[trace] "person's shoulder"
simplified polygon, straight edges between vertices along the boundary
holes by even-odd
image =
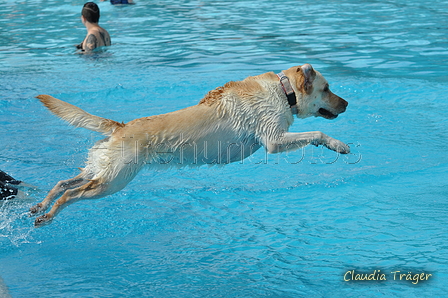
[[[111,40],[109,32],[105,29],[101,27],[100,26],[101,30],[100,33],[105,45],[108,46],[112,45],[111,44]]]
[[[106,46],[110,46],[111,44],[111,39],[109,34],[107,30],[99,26],[97,27],[91,29],[93,30],[89,30],[87,38],[87,42],[89,48],[93,49],[97,47]]]
[[[109,35],[108,31],[105,29],[101,27],[100,28],[101,32],[107,33]]]
[[[109,34],[107,30],[104,28],[100,26],[96,26],[98,27],[92,28],[91,31],[90,29],[88,33],[90,34],[90,33],[94,34],[105,33]]]

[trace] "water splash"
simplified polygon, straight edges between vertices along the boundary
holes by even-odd
[[[34,229],[27,210],[31,207],[31,203],[25,202],[22,200],[16,199],[18,200],[0,201],[0,242],[3,248],[10,246],[18,247],[26,243],[40,243],[34,239],[32,235]]]

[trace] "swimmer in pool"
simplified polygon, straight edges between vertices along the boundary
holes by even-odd
[[[134,0],[110,0],[111,4],[115,5],[116,4],[136,4],[132,1]],[[101,0],[101,2],[108,1],[106,0]]]
[[[111,41],[109,33],[103,28],[98,25],[99,20],[100,16],[100,12],[99,8],[96,3],[91,2],[87,2],[83,7],[81,14],[81,19],[87,30],[87,34],[83,42],[75,47],[79,48],[86,52],[90,52],[96,48],[104,46],[111,46]]]
[[[22,181],[17,180],[12,177],[6,173],[0,170],[0,200],[7,200],[14,199],[18,193],[19,191],[15,185],[19,185]]]

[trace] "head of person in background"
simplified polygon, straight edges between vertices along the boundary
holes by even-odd
[[[81,19],[83,23],[87,30],[87,34],[84,40],[81,44],[77,45],[77,48],[87,52],[93,51],[94,49],[105,46],[111,46],[111,39],[109,34],[106,29],[103,28],[98,25],[100,17],[100,11],[98,5],[92,2],[88,2],[84,4],[81,14]]]

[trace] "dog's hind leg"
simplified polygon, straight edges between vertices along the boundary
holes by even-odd
[[[49,212],[39,217],[35,221],[35,226],[38,227],[46,224],[50,222],[54,217],[58,213],[64,208],[69,205],[80,200],[89,199],[94,199],[102,197],[108,194],[106,185],[98,180],[92,180],[83,185],[76,188],[71,189],[67,189],[64,193],[55,203]]]
[[[77,176],[71,179],[59,181],[48,194],[45,199],[41,202],[30,208],[30,212],[32,216],[33,215],[39,212],[46,210],[51,202],[58,197],[64,192],[69,189],[81,186],[89,181],[83,177],[82,173]]]

